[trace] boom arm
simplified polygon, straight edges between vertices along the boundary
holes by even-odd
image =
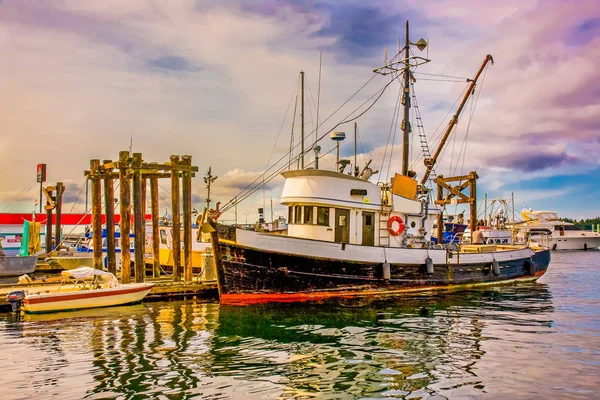
[[[420,183],[423,185],[428,179],[435,164],[452,130],[457,123],[465,104],[472,92],[480,75],[484,69],[488,62],[494,63],[492,56],[488,54],[474,77],[470,82],[469,86],[456,112],[451,119],[447,128],[432,158],[424,160],[426,167],[425,173]]]

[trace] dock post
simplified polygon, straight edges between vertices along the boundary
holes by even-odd
[[[128,174],[129,166],[129,151],[119,151],[119,158],[120,204],[120,219],[121,261],[121,277],[122,283],[130,283],[131,271],[130,247],[131,207],[131,195],[130,190],[131,186]]]
[[[470,219],[471,243],[473,243],[473,235],[476,229],[477,223],[477,200],[476,185],[476,181],[478,177],[476,171],[471,171],[469,175],[470,184]]]
[[[93,264],[95,269],[103,270],[102,247],[102,223],[101,216],[102,212],[101,195],[101,186],[99,174],[100,172],[100,160],[96,159],[90,160],[90,173],[92,176],[91,182],[92,194],[92,223],[93,245],[93,255],[94,259]]]
[[[192,158],[188,155],[182,155],[181,164],[186,168],[182,173],[182,184],[183,206],[184,251],[184,280],[187,282],[191,282],[193,277],[192,268],[192,207],[191,203],[192,201],[191,162]]]
[[[222,256],[220,250],[220,245],[219,240],[218,233],[216,229],[216,223],[210,218],[208,218],[208,221],[213,228],[211,232],[211,237],[213,256],[213,261],[215,270],[217,277],[217,282],[219,297],[220,298],[223,293],[224,289],[225,281],[224,271],[222,265]]]
[[[115,238],[114,207],[114,182],[112,176],[104,176],[104,198],[106,219],[107,245],[107,271],[116,275],[116,261]],[[111,164],[113,160],[104,160],[102,164]]]
[[[441,209],[437,217],[437,235],[438,243],[436,244],[441,245],[443,242],[443,233],[444,229],[443,218],[443,212],[444,208],[441,208]],[[436,191],[437,197],[437,201],[440,202],[444,200],[442,190],[442,186],[441,186],[438,181]],[[440,180],[444,177],[440,175],[436,178]]]
[[[180,255],[181,247],[181,235],[180,212],[179,167],[179,156],[171,154],[170,161],[172,167],[171,174],[171,184],[172,206],[172,240],[173,262],[173,281],[177,282],[181,281],[181,259]]]
[[[160,246],[159,239],[160,241],[159,232],[159,207],[158,184],[158,178],[150,178],[151,207],[152,221],[152,236],[153,270],[153,277],[156,278],[160,276]]]
[[[55,233],[55,247],[58,249],[59,244],[61,243],[61,227],[62,229],[61,223],[62,201],[62,196],[65,189],[63,182],[57,182],[56,187],[55,216],[56,214]]]
[[[133,188],[134,240],[135,272],[135,281],[140,283],[145,281],[145,262],[144,258],[145,250],[144,242],[145,240],[144,219],[142,193],[142,177],[141,173],[142,153],[133,153],[132,158],[133,182]]]
[[[53,250],[52,243],[52,210],[53,208],[47,199],[46,204],[46,219],[47,217],[46,224],[46,253],[48,254]]]

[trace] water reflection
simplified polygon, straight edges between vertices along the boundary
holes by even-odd
[[[220,306],[214,303],[178,302],[151,303],[135,306],[28,317],[20,322],[6,315],[0,326],[0,337],[5,345],[32,360],[24,366],[6,353],[0,356],[0,362],[18,367],[4,376],[2,386],[17,398],[59,395],[64,398],[157,398],[162,395],[171,398],[324,398],[328,395],[337,398],[427,397],[433,395],[445,397],[467,396],[478,397],[485,393],[487,382],[480,374],[480,363],[490,348],[486,342],[513,340],[516,335],[550,333],[553,326],[553,306],[551,294],[544,284],[532,284],[456,294],[335,301],[306,304],[267,304],[244,307]]]

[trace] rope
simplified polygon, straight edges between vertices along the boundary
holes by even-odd
[[[470,78],[454,76],[448,75],[438,74],[419,72],[414,72],[417,74],[429,76],[442,77],[456,79],[458,79],[462,81],[468,81],[469,79]]]

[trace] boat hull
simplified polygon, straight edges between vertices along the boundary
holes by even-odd
[[[221,301],[225,303],[276,301],[300,301],[337,296],[382,295],[418,291],[455,289],[459,290],[481,285],[492,285],[513,282],[519,280],[535,280],[544,274],[550,261],[550,251],[546,249],[535,252],[528,248],[479,254],[454,253],[450,259],[447,250],[399,249],[359,246],[366,249],[353,249],[350,245],[344,245],[345,249],[356,254],[362,250],[362,260],[343,259],[338,256],[332,258],[287,252],[277,251],[278,243],[275,239],[269,249],[253,247],[225,241],[220,242],[221,262],[217,264],[221,271]],[[289,247],[299,249],[304,241],[305,247],[318,245],[319,241],[285,238],[292,241]],[[427,256],[433,260],[433,273],[428,273],[426,263]],[[498,275],[494,275],[493,264],[495,258],[498,262]],[[336,243],[324,243],[325,247],[330,246],[341,247]],[[384,255],[379,261],[376,255],[383,251]],[[386,270],[386,258],[389,264],[389,275]]]
[[[32,256],[0,256],[0,277],[13,277],[34,272],[36,264],[38,258],[37,254]]]
[[[105,307],[134,303],[142,301],[152,288],[154,284],[148,283],[134,283],[132,284],[126,284],[113,288],[89,290],[81,290],[66,292],[40,293],[28,294],[23,301],[23,310],[27,313],[44,313],[82,309]]]
[[[80,255],[71,255],[67,256],[58,256],[48,257],[46,260],[49,264],[58,268],[66,270],[70,270],[78,268],[83,266],[92,267],[94,266],[93,261],[94,261],[93,256]]]
[[[600,236],[593,236],[589,236],[573,237],[553,237],[550,242],[551,248],[555,250],[585,250],[597,248],[600,246]]]

